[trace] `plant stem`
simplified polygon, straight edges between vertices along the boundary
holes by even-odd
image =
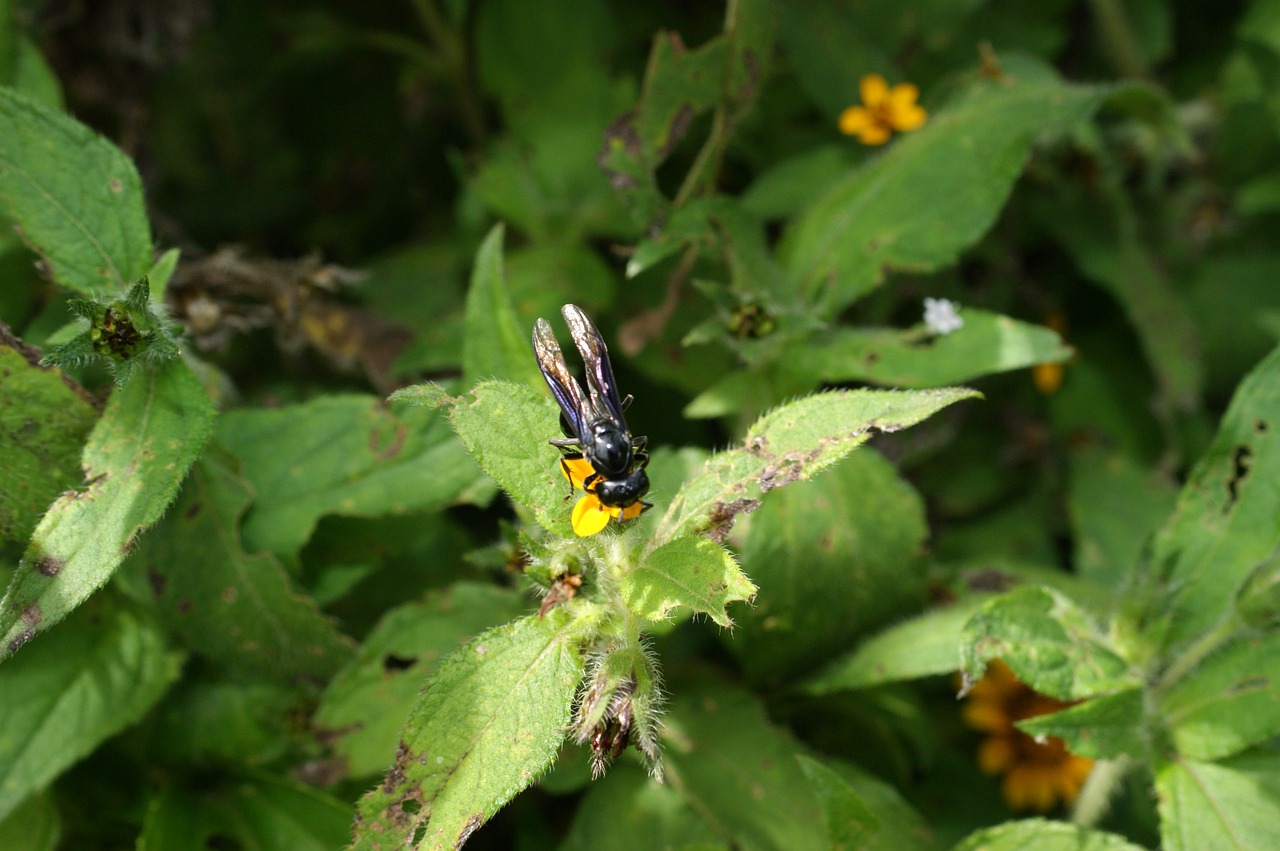
[[[1126,756],[1111,760],[1097,760],[1090,772],[1072,809],[1071,822],[1088,828],[1096,825],[1107,811],[1111,797],[1129,769],[1129,760]]]
[[[1097,23],[1104,46],[1114,65],[1122,75],[1137,78],[1147,78],[1148,72],[1142,54],[1120,0],[1090,0],[1090,5]]]

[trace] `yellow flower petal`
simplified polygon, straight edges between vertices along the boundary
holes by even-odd
[[[891,129],[884,125],[877,123],[871,123],[858,134],[859,140],[864,144],[873,146],[883,144],[888,141],[891,136]]]
[[[609,510],[604,506],[594,494],[585,494],[574,507],[571,520],[574,531],[579,537],[586,537],[596,534],[604,529],[610,518]]]
[[[912,103],[909,107],[891,109],[889,120],[893,128],[901,132],[906,132],[916,129],[924,124],[927,118],[926,110]]]
[[[872,73],[865,75],[861,78],[859,88],[862,101],[867,108],[874,108],[886,99],[888,92],[888,83],[882,75]]]
[[[637,502],[621,510],[620,517],[623,520],[632,520],[639,516],[643,511],[645,507],[642,502]]]
[[[584,489],[584,480],[595,473],[590,463],[584,458],[561,458],[561,471],[576,489]]]
[[[838,118],[838,127],[841,133],[848,135],[860,135],[865,129],[874,123],[870,112],[862,106],[852,106],[845,109]]]

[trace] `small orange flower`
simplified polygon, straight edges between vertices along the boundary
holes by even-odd
[[[1042,744],[1013,726],[1017,721],[1057,711],[1072,704],[1039,694],[1020,681],[1003,662],[994,659],[988,666],[983,678],[971,688],[963,713],[964,720],[970,727],[988,734],[978,753],[978,765],[986,774],[1003,775],[1002,791],[1008,805],[1015,810],[1051,811],[1059,802],[1070,803],[1076,798],[1093,765],[1093,760],[1070,754],[1060,739],[1050,737]]]
[[[596,534],[603,530],[611,517],[620,520],[630,520],[639,516],[645,507],[643,503],[637,502],[624,508],[606,506],[600,501],[595,493],[587,492],[575,505],[571,518],[572,527],[578,536],[585,537]],[[585,490],[585,480],[594,474],[594,469],[585,458],[561,458],[561,470],[574,488]]]
[[[1061,362],[1036,364],[1032,369],[1032,377],[1037,390],[1044,395],[1051,395],[1062,386],[1065,370],[1064,366]],[[1048,316],[1044,324],[1059,334],[1059,336],[1065,337],[1066,327],[1066,316],[1060,311],[1055,311]]]
[[[866,74],[860,80],[861,106],[850,106],[839,115],[838,124],[840,131],[847,135],[856,135],[864,145],[880,145],[888,141],[893,131],[904,132],[916,129],[924,124],[927,118],[927,112],[916,103],[919,95],[918,87],[909,83],[902,83],[890,88],[884,77],[878,74]]]

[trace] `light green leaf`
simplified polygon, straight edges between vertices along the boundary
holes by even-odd
[[[82,460],[88,485],[82,490],[65,492],[54,502],[36,528],[29,545],[0,605],[0,660],[55,623],[107,581],[134,544],[137,535],[156,521],[172,502],[184,477],[209,437],[216,411],[196,378],[180,358],[138,375],[125,387],[116,389],[89,437]]]
[[[860,381],[905,388],[922,388],[962,382],[990,374],[1028,367],[1036,364],[1066,361],[1074,353],[1051,328],[964,306],[957,311],[964,324],[960,329],[937,337],[920,325],[908,330],[841,328],[787,354],[783,364],[791,372],[829,383]]]
[[[1280,633],[1272,633],[1235,641],[1215,653],[1159,697],[1162,713],[1179,753],[1193,759],[1222,759],[1264,741],[1280,732]]]
[[[463,357],[463,381],[468,387],[480,380],[495,378],[527,383],[539,387],[542,381],[532,349],[530,335],[520,328],[503,276],[503,227],[497,224],[486,237],[477,253],[466,305]]]
[[[219,424],[218,441],[244,460],[242,470],[256,497],[243,528],[246,551],[266,550],[290,557],[307,541],[321,517],[330,514],[359,517],[374,517],[443,507],[463,499],[479,477],[474,465],[456,441],[445,419],[434,411],[409,408],[394,414],[371,396],[333,394],[304,404],[272,409],[243,409],[228,412]]]
[[[1142,851],[1143,846],[1136,845],[1117,835],[1068,823],[1037,818],[1010,822],[977,831],[955,846],[954,851],[1026,851],[1033,848],[1037,851]]]
[[[1183,759],[1163,765],[1156,773],[1156,789],[1159,799],[1161,846],[1166,851],[1251,851],[1280,847],[1280,759],[1273,753],[1252,753],[1221,763]]]
[[[721,637],[751,680],[761,683],[800,678],[853,645],[860,637],[924,607],[926,591],[923,566],[919,558],[927,532],[923,499],[884,457],[871,448],[864,448],[818,479],[796,484],[771,497],[751,519],[738,547],[744,564],[752,565],[753,580],[767,590],[740,616],[738,629]],[[958,665],[958,644],[952,647],[951,669]]]
[[[168,648],[161,628],[122,606],[91,606],[77,613],[63,626],[0,667],[0,781],[0,821],[28,796],[44,788],[65,769],[95,749],[105,739],[138,720],[178,677],[182,655]]]
[[[572,700],[584,669],[571,621],[557,608],[542,618],[531,616],[485,632],[443,661],[428,681],[404,731],[395,764],[384,782],[360,801],[355,849],[390,849],[417,843],[421,849],[454,849],[553,762],[569,720]]]
[[[1274,486],[1280,479],[1280,349],[1276,349],[1240,383],[1216,434],[1180,493],[1174,512],[1154,540],[1149,565],[1167,591],[1154,602],[1149,618],[1160,631],[1170,655],[1221,621],[1255,566],[1272,555],[1280,539],[1280,490]]]
[[[1018,722],[1017,726],[1032,737],[1051,736],[1062,739],[1072,754],[1094,758],[1109,759],[1125,755],[1145,760],[1151,756],[1151,743],[1145,717],[1145,691],[1140,688],[1131,688],[1117,693],[1092,699],[1059,711]]]
[[[147,537],[121,574],[134,596],[155,606],[162,620],[189,647],[241,676],[262,677],[276,681],[325,680],[352,656],[353,645],[317,607],[314,600],[295,591],[277,558],[267,553],[248,556],[239,542],[239,521],[250,504],[250,492],[227,453],[212,452],[196,464],[169,517]]]
[[[733,626],[725,607],[731,602],[748,601],[755,595],[757,588],[741,571],[733,555],[718,544],[705,538],[692,536],[673,540],[649,552],[637,567],[625,576],[622,583],[622,595],[628,607],[637,614],[654,621],[665,620],[673,610],[681,606],[687,606],[697,613],[705,614],[723,628]]]
[[[0,327],[0,540],[25,543],[40,517],[59,493],[80,482],[82,475],[79,459],[85,438],[97,415],[86,393],[58,370],[42,368],[34,363],[40,356],[15,339],[5,339],[4,329]]]
[[[968,681],[976,681],[990,659],[1001,658],[1021,680],[1040,693],[1062,700],[1071,700],[1118,691],[1141,684],[1141,677],[1110,647],[1106,638],[1088,615],[1062,594],[1044,587],[1024,586],[987,602],[965,627],[962,654],[962,669]]]
[[[489,380],[476,386],[469,401],[458,400],[448,413],[467,450],[481,467],[516,501],[532,509],[537,520],[544,528],[563,537],[574,537],[571,525],[571,486],[560,470],[560,451],[547,443],[547,439],[559,436],[559,410],[547,393],[540,393],[530,386]]]
[[[960,667],[963,628],[971,617],[990,597],[976,595],[961,600],[945,608],[932,611],[883,631],[859,645],[855,651],[832,665],[820,674],[805,681],[803,687],[806,693],[819,695],[954,672]]]
[[[976,242],[994,222],[1023,167],[1036,134],[1084,121],[1105,99],[1112,89],[1068,85],[1043,73],[1012,73],[999,81],[976,81],[970,94],[931,116],[924,127],[894,142],[891,148],[831,187],[811,205],[786,234],[781,251],[784,261],[805,293],[830,315],[880,284],[889,269],[928,272],[953,263],[961,251]]]
[[[798,758],[800,766],[817,797],[826,820],[828,847],[834,851],[864,848],[879,830],[879,820],[841,775],[827,767],[819,761],[800,754]]]
[[[360,645],[356,658],[333,678],[322,697],[313,722],[345,763],[347,776],[364,777],[385,771],[392,760],[405,722],[428,676],[435,670],[438,661],[457,648],[461,642],[491,626],[512,619],[529,610],[529,602],[514,590],[470,583],[457,583],[418,602],[409,603],[388,611]]]
[[[69,116],[8,89],[0,88],[0,197],[30,247],[45,258],[56,283],[87,295],[121,293],[150,268],[152,248],[141,182],[133,163],[118,148]]]
[[[921,391],[844,390],[816,394],[781,407],[761,417],[751,429],[741,447],[718,453],[709,459],[701,473],[685,483],[672,500],[655,537],[660,542],[695,533],[707,533],[720,540],[728,533],[736,514],[752,510],[759,505],[758,495],[793,482],[807,479],[836,462],[870,438],[873,430],[894,431],[914,424],[957,401],[981,395],[963,387]]]
[[[241,779],[189,787],[169,786],[154,799],[147,813],[137,847],[146,851],[188,851],[193,848],[231,847],[249,849],[288,849],[292,851],[326,851],[343,846],[349,839],[352,814],[350,806],[315,788],[285,777],[256,772]]]

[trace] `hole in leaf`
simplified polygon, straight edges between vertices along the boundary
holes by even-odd
[[[1234,505],[1238,496],[1238,489],[1240,482],[1250,473],[1250,463],[1252,452],[1248,446],[1238,446],[1235,450],[1232,457],[1233,465],[1233,473],[1227,485],[1229,497],[1229,505]]]
[[[384,657],[384,670],[390,671],[395,670],[403,670],[409,668],[416,663],[417,657],[403,657],[390,653]]]

